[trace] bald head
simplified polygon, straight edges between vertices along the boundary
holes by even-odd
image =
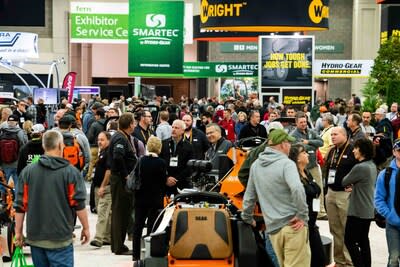
[[[335,146],[339,146],[345,143],[346,143],[347,139],[347,133],[345,128],[344,127],[336,126],[338,127],[333,127],[331,133],[332,142]]]

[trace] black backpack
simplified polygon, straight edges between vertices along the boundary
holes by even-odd
[[[2,163],[10,164],[18,160],[19,148],[20,148],[18,136],[18,132],[13,131],[9,131],[5,129],[3,129],[0,134],[0,159]]]
[[[386,167],[385,171],[384,182],[385,189],[387,193],[386,196],[386,200],[387,200],[389,193],[389,187],[390,179],[392,174],[393,168],[389,167]],[[381,228],[385,228],[386,226],[386,221],[385,217],[384,217],[375,210],[374,222],[375,221],[377,225],[377,226]]]

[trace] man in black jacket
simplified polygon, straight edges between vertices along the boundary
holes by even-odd
[[[187,114],[183,116],[182,120],[184,121],[186,128],[185,127],[185,132],[183,138],[187,141],[192,144],[194,152],[194,158],[199,160],[203,160],[205,156],[205,152],[208,150],[209,146],[207,138],[205,134],[201,131],[197,129],[192,127],[193,125],[193,120],[192,115],[188,114]]]
[[[249,115],[250,119],[248,124],[244,125],[239,134],[238,140],[250,137],[254,137],[258,136],[260,137],[267,138],[267,133],[266,128],[262,125],[260,123],[260,114],[258,110],[252,110]],[[253,142],[245,142],[244,141],[243,146],[253,146]]]
[[[87,175],[87,180],[91,180],[93,169],[98,157],[98,149],[97,138],[99,133],[105,130],[105,110],[102,108],[98,108],[95,112],[95,120],[96,121],[91,124],[87,133],[87,136],[90,146],[91,159]]]
[[[20,175],[21,172],[28,164],[36,162],[39,160],[40,156],[44,154],[44,150],[42,144],[42,136],[45,131],[44,125],[40,124],[35,124],[32,128],[32,140],[31,140],[20,149],[18,160],[17,171],[17,175]]]
[[[162,150],[160,156],[162,158],[166,161],[168,167],[167,168],[168,177],[167,178],[167,193],[168,195],[177,193],[177,188],[181,189],[186,188],[192,188],[192,183],[190,179],[191,172],[190,167],[187,166],[187,162],[191,159],[194,159],[193,148],[191,144],[183,139],[183,135],[185,130],[185,123],[181,120],[175,120],[172,125],[172,131],[171,138],[163,141],[162,144]]]
[[[117,255],[132,255],[132,251],[129,251],[128,247],[124,245],[127,230],[130,216],[132,211],[132,198],[131,194],[127,193],[125,189],[126,181],[128,175],[134,167],[137,161],[135,149],[131,136],[134,129],[134,118],[132,113],[125,113],[120,116],[118,123],[120,129],[114,133],[110,141],[108,159],[108,165],[110,166],[111,174],[110,179],[112,202],[111,233],[111,251]]]

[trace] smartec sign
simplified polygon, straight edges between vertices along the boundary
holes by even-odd
[[[178,29],[170,29],[166,28],[166,14],[146,14],[146,28],[136,28],[132,29],[132,35],[138,37],[141,45],[171,45],[172,38],[178,38],[180,30]]]
[[[183,76],[183,43],[184,36],[183,32],[184,12],[184,1],[143,1],[131,0],[129,7],[129,33],[128,42],[129,64],[128,69],[129,75],[138,76],[153,76],[157,77],[174,76]]]
[[[255,72],[256,74],[258,70],[258,65],[252,64],[217,64],[215,67],[215,72],[219,74],[233,73],[232,74],[232,76],[240,76],[244,77],[249,76],[254,76]]]

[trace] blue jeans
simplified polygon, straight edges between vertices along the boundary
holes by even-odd
[[[398,267],[399,265],[400,251],[400,229],[391,225],[387,223],[386,224],[386,236],[388,248],[389,256],[388,263],[387,267]]]
[[[8,183],[11,176],[12,176],[14,183],[14,192],[16,192],[18,180],[17,172],[17,168],[5,167],[3,169],[6,179],[7,184]]]
[[[271,242],[268,234],[265,234],[264,239],[265,237],[265,249],[271,260],[274,265],[274,267],[279,267],[279,263],[276,255]]]
[[[32,258],[34,266],[39,267],[69,267],[74,266],[73,245],[71,244],[68,246],[63,248],[55,249],[48,249],[32,246],[31,247]]]

